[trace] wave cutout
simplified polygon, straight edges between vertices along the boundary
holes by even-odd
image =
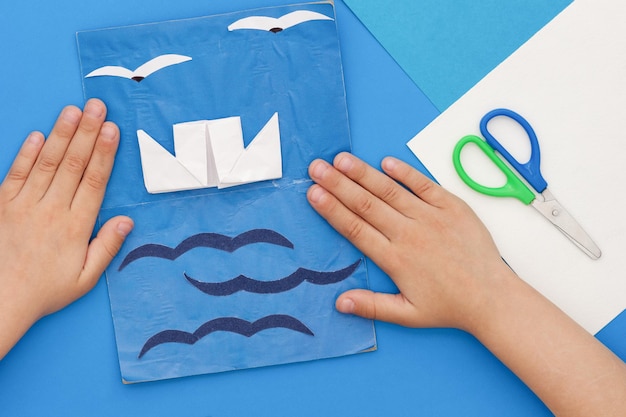
[[[129,252],[122,262],[118,270],[119,272],[132,262],[144,257],[156,257],[170,260],[174,260],[183,254],[195,248],[202,247],[206,247],[226,251],[231,253],[240,248],[247,245],[257,243],[267,243],[292,249],[294,248],[294,244],[278,232],[268,229],[253,229],[232,238],[218,233],[200,233],[187,238],[174,248],[159,244],[145,244]]]
[[[263,294],[279,293],[288,291],[300,285],[305,281],[317,285],[327,285],[336,283],[344,280],[350,276],[357,268],[362,261],[360,259],[348,267],[339,270],[330,272],[324,272],[314,271],[303,268],[299,268],[292,274],[282,279],[271,281],[260,281],[241,275],[230,280],[218,283],[201,282],[192,278],[184,273],[185,278],[193,285],[201,291],[207,294],[215,296],[227,296],[240,291],[244,291],[252,293]]]
[[[205,323],[192,333],[178,330],[166,330],[158,333],[148,339],[144,345],[138,357],[141,358],[151,349],[161,344],[168,343],[180,343],[192,345],[204,337],[216,331],[226,331],[236,333],[248,337],[252,336],[260,331],[272,328],[284,328],[312,336],[314,336],[313,332],[301,322],[292,316],[279,314],[264,317],[254,322],[250,322],[245,320],[234,317],[224,317],[211,320]]]

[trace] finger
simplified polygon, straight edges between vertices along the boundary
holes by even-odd
[[[397,233],[399,228],[403,227],[402,221],[395,221],[395,218],[404,217],[393,208],[361,186],[353,181],[338,170],[323,160],[316,160],[311,163],[309,173],[312,179],[335,196],[341,203],[355,214],[363,219],[372,226],[387,236]]]
[[[134,225],[132,220],[125,216],[117,216],[107,221],[98,232],[96,237],[91,241],[89,245],[85,262],[82,272],[79,278],[79,287],[80,295],[87,293],[97,282],[99,278],[115,256],[119,251],[126,237],[131,231]]]
[[[86,169],[89,164],[94,148],[96,142],[100,134],[106,114],[106,107],[100,100],[94,99],[90,99],[86,104],[79,124],[68,146],[50,186],[50,192],[51,197],[70,204],[82,179]]]
[[[32,132],[27,138],[23,144],[6,176],[0,188],[0,201],[6,201],[11,200],[19,194],[29,176],[37,158],[44,144],[44,137],[42,133],[38,132]]]
[[[336,301],[336,307],[338,311],[347,314],[351,314],[370,319],[383,321],[411,327],[416,327],[416,323],[414,319],[416,312],[414,307],[402,294],[390,294],[374,292],[369,290],[358,289],[356,290],[350,290],[340,295]]]
[[[368,256],[381,252],[386,252],[390,244],[389,240],[379,231],[360,217],[346,207],[332,194],[316,183],[308,189],[307,196],[308,200],[312,207],[334,228],[343,236]]]
[[[413,194],[388,176],[375,169],[358,158],[346,152],[337,155],[334,161],[334,165],[338,170],[399,212],[403,214],[410,214],[415,215],[416,210],[421,203]]]
[[[441,207],[448,194],[447,191],[423,174],[411,166],[393,157],[386,157],[382,162],[381,166],[386,173],[393,178],[406,186],[416,195],[425,202],[436,207]]]
[[[91,158],[78,187],[75,193],[71,206],[72,210],[83,212],[90,216],[95,214],[99,210],[103,200],[107,184],[111,174],[115,156],[119,142],[119,130],[115,124],[111,122],[105,122],[96,141]]]
[[[67,147],[77,128],[82,116],[81,110],[74,106],[67,106],[63,110],[57,120],[48,138],[42,148],[27,180],[23,188],[25,193],[38,200],[46,193],[62,159],[66,151]]]

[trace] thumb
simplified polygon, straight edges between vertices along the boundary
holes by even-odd
[[[338,311],[347,314],[353,314],[361,317],[388,322],[395,323],[400,325],[414,327],[414,317],[416,314],[414,307],[402,294],[390,294],[374,292],[369,290],[358,289],[356,290],[350,290],[340,295],[336,301],[336,307]]]
[[[84,267],[78,282],[84,287],[84,292],[89,291],[96,283],[106,268],[119,251],[127,235],[130,233],[134,226],[133,220],[125,216],[117,216],[107,221],[98,232],[96,237],[90,243],[88,249]]]

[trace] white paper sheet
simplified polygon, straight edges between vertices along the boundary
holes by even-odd
[[[409,142],[409,147],[442,185],[468,202],[490,229],[505,259],[520,276],[548,297],[589,331],[594,334],[626,308],[626,222],[623,217],[626,212],[626,128],[626,2],[610,0],[577,0]],[[592,261],[532,208],[512,199],[499,199],[480,195],[461,182],[452,165],[451,156],[454,145],[465,134],[480,134],[479,121],[484,114],[497,107],[509,108],[523,115],[536,130],[542,153],[542,171],[549,188],[599,245],[603,253],[600,260]],[[470,154],[466,165],[473,165]],[[518,148],[516,156],[526,150]]]

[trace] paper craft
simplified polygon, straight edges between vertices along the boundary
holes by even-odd
[[[278,18],[263,16],[252,16],[241,19],[228,26],[228,30],[230,31],[246,29],[268,31],[276,33],[302,23],[314,20],[331,20],[333,19],[321,13],[305,10],[300,10],[285,14],[285,15]]]
[[[314,271],[304,268],[298,268],[295,272],[284,278],[272,281],[263,281],[250,278],[242,275],[227,281],[219,283],[202,282],[192,278],[185,273],[184,276],[189,282],[201,291],[209,295],[220,296],[230,295],[239,291],[245,291],[258,294],[279,293],[288,291],[305,282],[317,285],[327,285],[336,283],[342,281],[352,275],[361,262],[361,259],[349,266],[337,271],[326,272]]]
[[[278,328],[282,328],[291,330],[312,336],[315,335],[302,323],[293,317],[286,315],[272,315],[260,319],[252,323],[235,317],[227,317],[214,319],[205,323],[192,333],[179,330],[165,330],[151,337],[144,345],[139,355],[139,358],[143,357],[148,351],[157,346],[164,343],[179,343],[192,345],[201,339],[216,331],[225,331],[239,334],[248,337],[250,337],[263,330]]]
[[[516,272],[592,333],[599,330],[626,308],[626,256],[626,223],[623,218],[626,202],[623,192],[615,185],[626,183],[626,172],[623,168],[626,152],[623,139],[623,121],[626,115],[626,83],[624,79],[626,40],[626,3],[607,0],[577,0],[408,143],[409,147],[442,185],[467,201],[487,225],[507,262]],[[476,193],[463,183],[454,170],[451,157],[454,146],[461,137],[470,134],[480,135],[479,124],[481,117],[490,110],[499,107],[514,109],[525,117],[534,128],[541,146],[541,169],[555,195],[585,229],[602,250],[602,257],[595,261],[589,259],[532,209],[513,199],[496,199]],[[519,161],[526,161],[531,152],[527,139],[504,123],[497,132],[497,138],[513,138],[505,145]],[[463,164],[476,169],[471,175],[477,179],[492,178],[492,187],[504,184],[482,169],[492,166],[467,151]]]
[[[201,247],[212,248],[232,253],[236,250],[248,245],[262,243],[267,243],[293,249],[293,244],[281,234],[271,230],[263,229],[253,229],[238,235],[232,238],[218,233],[199,233],[189,237],[184,240],[174,248],[159,244],[145,244],[130,251],[123,260],[119,268],[120,271],[132,262],[145,257],[156,257],[169,260],[175,260],[180,256],[193,249]]]
[[[77,33],[85,97],[99,97],[108,104],[110,118],[120,126],[121,142],[101,214],[101,221],[123,213],[133,218],[136,226],[106,273],[122,377],[125,382],[139,382],[346,355],[376,349],[373,321],[338,313],[333,306],[338,294],[350,288],[368,288],[365,257],[312,210],[305,197],[311,182],[306,171],[311,160],[320,157],[330,160],[339,152],[351,150],[340,53],[332,1],[250,10],[192,19]],[[134,68],[164,53],[192,58],[136,82],[120,76],[86,76],[104,67]]]
[[[153,73],[166,67],[192,60],[191,57],[173,54],[166,54],[155,57],[133,71],[121,66],[105,66],[97,69],[89,73],[84,77],[107,76],[113,76],[131,79],[137,82],[141,82],[146,77]]]
[[[240,117],[232,117],[208,121],[199,121],[183,123],[174,125],[174,144],[176,156],[173,156],[143,130],[137,131],[144,181],[148,193],[160,193],[210,187],[224,188],[259,181],[277,179],[282,176],[282,162],[278,116],[276,112],[249,145],[245,149]]]

